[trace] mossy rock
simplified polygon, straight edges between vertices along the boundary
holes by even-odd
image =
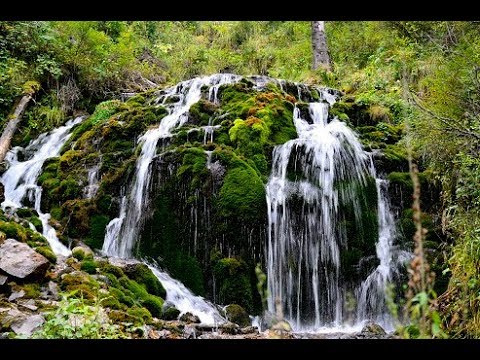
[[[89,274],[96,274],[97,270],[97,265],[96,261],[88,259],[84,259],[81,263],[81,267],[80,268],[81,270],[86,272]]]
[[[126,310],[128,311],[118,310],[113,310],[108,313],[109,319],[115,323],[132,324],[136,326],[140,326],[145,324],[151,322],[152,317],[148,310],[143,308],[136,307]]]
[[[177,320],[180,314],[180,312],[176,307],[172,306],[164,306],[164,310],[163,308],[161,319],[164,320],[170,321],[173,320]]]
[[[135,264],[129,264],[123,268],[123,272],[131,279],[144,286],[148,293],[164,298],[166,297],[166,292],[163,286],[156,276],[153,273],[148,266],[142,263],[137,263]]]
[[[116,278],[122,278],[120,277],[125,276],[125,274],[121,268],[113,265],[108,262],[106,262],[100,265],[100,271],[105,274],[111,274]]]
[[[225,307],[225,314],[228,320],[233,323],[237,324],[242,327],[246,327],[251,325],[251,321],[249,316],[245,309],[239,305],[235,304],[231,304]]]
[[[162,314],[163,300],[160,298],[156,296],[152,295],[149,294],[149,295],[143,298],[142,305],[150,312],[152,316],[159,318],[161,318]]]
[[[52,264],[56,264],[57,260],[57,257],[50,247],[46,246],[35,247],[35,251],[42,255],[49,260]]]

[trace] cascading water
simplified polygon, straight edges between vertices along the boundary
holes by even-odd
[[[294,112],[294,122],[299,137],[274,148],[271,174],[267,186],[268,224],[267,264],[269,297],[268,306],[270,311],[275,312],[275,302],[281,302],[285,316],[297,331],[319,329],[326,326],[334,328],[345,324],[345,296],[347,289],[341,278],[341,250],[348,247],[345,224],[347,220],[341,209],[345,206],[352,208],[356,223],[362,224],[361,205],[358,194],[375,175],[371,156],[364,151],[354,132],[338,119],[327,121],[329,104],[334,102],[334,97],[323,90],[321,102],[308,104],[308,117],[296,106]],[[377,179],[379,222],[379,239],[377,251],[381,264],[362,286],[366,293],[364,303],[384,303],[385,287],[389,278],[391,250],[395,227],[392,215],[386,203],[384,191],[380,189],[381,180]],[[372,309],[371,305],[360,305],[359,320],[374,317],[381,325],[389,324],[386,309],[382,306]],[[375,294],[368,291],[373,288],[377,290]]]
[[[168,115],[162,118],[158,127],[147,131],[138,141],[142,146],[141,152],[136,164],[134,179],[127,196],[122,197],[119,217],[111,220],[107,227],[102,252],[107,255],[125,258],[131,257],[133,249],[141,228],[145,206],[148,202],[148,189],[152,175],[152,169],[150,165],[157,152],[157,143],[162,139],[169,139],[172,135],[172,130],[184,124],[188,119],[188,111],[193,104],[199,101],[201,97],[202,87],[209,86],[209,100],[217,104],[218,89],[221,85],[238,81],[241,77],[231,74],[217,74],[211,76],[195,78],[191,80],[180,83],[176,86],[166,90],[164,95],[157,100],[168,109]],[[180,311],[188,311],[198,316],[204,322],[213,324],[223,319],[214,306],[207,302],[202,298],[192,294],[179,282],[173,279],[166,273],[161,271],[150,265],[155,274],[166,288],[167,292],[167,300],[171,301]],[[167,105],[167,100],[177,99]]]
[[[161,121],[159,127],[147,131],[137,142],[142,143],[141,154],[137,160],[134,180],[124,206],[124,216],[111,220],[119,227],[118,231],[107,231],[102,250],[107,255],[123,257],[130,257],[141,226],[142,216],[148,195],[147,189],[150,184],[152,172],[150,165],[156,153],[158,140],[172,137],[171,130],[184,124],[188,119],[188,112],[191,106],[200,100],[202,86],[219,86],[223,84],[238,81],[241,77],[231,74],[217,74],[211,76],[195,78],[181,83],[176,86],[166,90],[166,94],[160,99],[167,108],[169,113]],[[173,97],[179,100],[167,105],[165,101]],[[216,91],[208,96],[216,96],[212,100],[217,102]],[[107,230],[111,227],[109,223]]]
[[[402,264],[406,263],[411,257],[411,253],[401,249],[397,249],[394,245],[394,241],[397,235],[396,230],[395,221],[388,197],[388,183],[386,180],[377,178],[376,183],[378,198],[378,210],[379,238],[376,248],[376,253],[380,263],[377,267],[362,283],[358,291],[358,300],[357,319],[368,319],[380,324],[388,331],[394,330],[395,327],[394,320],[388,310],[386,299],[386,287],[391,283],[395,281],[395,277],[400,275],[399,271]]]
[[[100,164],[97,164],[88,170],[87,178],[88,182],[88,183],[84,190],[84,195],[86,199],[90,199],[94,197],[96,194],[98,190],[99,186],[99,176]]]
[[[47,159],[58,156],[63,145],[69,138],[72,127],[81,122],[84,117],[79,117],[73,120],[69,121],[64,125],[48,133],[41,134],[37,139],[33,141],[24,149],[20,147],[15,147],[7,153],[6,160],[9,165],[8,169],[0,179],[5,187],[5,200],[2,204],[2,208],[6,210],[10,208],[14,210],[25,205],[23,201],[27,200],[34,205],[35,210],[37,211],[43,227],[43,231],[42,235],[47,239],[53,251],[57,254],[67,256],[70,252],[65,245],[61,243],[56,235],[55,229],[49,224],[50,214],[41,212],[41,202],[42,188],[37,185],[37,179],[41,172],[43,164]],[[27,160],[21,162],[17,157],[22,150],[27,156],[31,153],[31,157]]]

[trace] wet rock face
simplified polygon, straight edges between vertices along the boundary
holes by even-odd
[[[42,277],[45,273],[49,266],[49,261],[44,257],[25,244],[13,239],[7,239],[2,243],[0,245],[0,269],[9,275],[21,279],[29,277]]]

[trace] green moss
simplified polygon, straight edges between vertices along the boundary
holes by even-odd
[[[218,286],[218,295],[219,303],[226,304],[237,304],[244,307],[248,311],[252,312],[254,307],[253,303],[252,288],[249,279],[248,268],[245,262],[242,260],[234,258],[225,258],[213,261],[213,273],[216,279]]]
[[[89,274],[95,274],[97,271],[97,263],[93,260],[86,259],[81,262],[81,269]]]
[[[251,320],[250,322],[249,314],[240,305],[234,304],[229,304],[225,309],[225,313],[228,320],[242,327],[246,327],[251,325]]]
[[[80,261],[82,261],[85,257],[85,252],[82,248],[78,247],[72,251],[72,256],[76,259]]]
[[[225,177],[223,185],[219,192],[217,203],[220,214],[225,217],[235,216],[244,221],[251,221],[257,219],[264,210],[265,206],[265,190],[262,180],[253,168],[244,163],[239,162],[237,167],[229,169]]]
[[[110,288],[110,293],[121,303],[129,307],[134,306],[135,302],[132,297],[127,294],[123,291],[117,288],[113,287],[114,288]],[[109,279],[111,279],[110,276]]]
[[[135,318],[140,319],[145,323],[150,323],[152,320],[152,314],[145,308],[135,306],[127,310],[127,313],[131,316]]]
[[[52,251],[50,247],[44,246],[40,246],[42,247],[37,247],[36,246],[35,251],[39,253],[49,260],[52,264],[55,264],[57,260],[57,258],[53,251]]]
[[[100,271],[105,274],[111,274],[116,278],[120,278],[125,275],[123,271],[120,267],[115,266],[107,262],[103,263],[105,264],[100,265]]]
[[[33,216],[28,219],[28,221],[29,221],[33,224],[38,232],[42,232],[43,230],[43,226],[41,221],[37,216]]]
[[[60,169],[63,171],[67,171],[73,167],[82,156],[83,152],[79,150],[68,150],[60,157],[59,162]]]
[[[36,211],[30,208],[20,208],[16,210],[16,213],[19,217],[24,218],[28,218],[39,215],[36,212]]]
[[[131,266],[126,267],[124,271],[129,278],[144,286],[147,291],[151,294],[164,298],[166,297],[166,292],[160,281],[158,279],[153,273],[148,266],[142,263],[138,263]]]
[[[5,234],[7,238],[12,238],[22,242],[26,242],[28,238],[26,228],[14,222],[12,222],[0,221],[0,232],[1,230]]]
[[[100,299],[99,301],[102,307],[119,310],[123,308],[123,307],[119,301],[115,296],[108,294],[101,298]]]
[[[163,300],[160,298],[156,296],[152,295],[148,295],[143,299],[142,304],[154,317],[160,318],[162,314]]]
[[[90,220],[90,230],[87,235],[85,239],[85,243],[92,248],[101,249],[103,245],[103,241],[105,236],[105,231],[106,227],[109,222],[109,217],[104,215],[93,215]]]
[[[22,288],[25,292],[24,298],[31,299],[36,299],[40,297],[41,296],[40,285],[41,284],[35,283],[30,283],[22,285]]]

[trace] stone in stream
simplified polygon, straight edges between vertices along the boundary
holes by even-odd
[[[26,244],[25,244],[13,239],[7,239],[0,244],[0,269],[6,273],[19,279],[23,279],[27,277],[41,277],[45,275],[45,273],[49,266],[49,261],[42,255],[35,251]]]
[[[201,322],[198,316],[195,315],[189,312],[185,312],[187,313],[182,314],[179,320],[189,324],[192,323],[199,323]]]
[[[180,314],[180,312],[173,304],[169,302],[165,302],[163,306],[161,319],[166,320],[177,320]]]
[[[366,323],[361,331],[361,334],[364,335],[373,335],[375,336],[386,335],[386,333],[384,329],[379,325],[371,321],[370,321]]]

